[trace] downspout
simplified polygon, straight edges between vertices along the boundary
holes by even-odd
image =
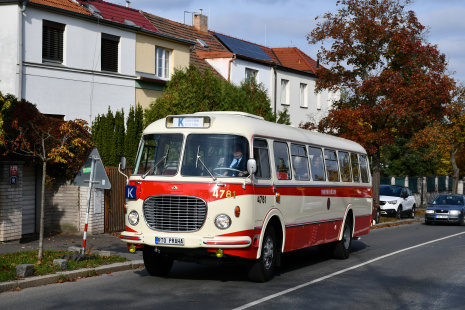
[[[228,82],[230,82],[231,68],[232,63],[236,58],[236,54],[233,54],[233,56],[229,61],[228,76]]]
[[[274,112],[277,117],[277,115],[277,82],[277,71],[276,66],[273,66],[274,74],[274,107]],[[276,118],[276,123],[278,120],[278,118]]]
[[[22,3],[22,7],[19,11],[18,22],[18,39],[17,70],[17,77],[16,94],[18,99],[22,99],[22,86],[23,64],[23,13],[25,12],[27,3],[28,3],[28,0],[24,0]]]

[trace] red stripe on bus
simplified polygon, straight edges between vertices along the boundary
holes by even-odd
[[[245,195],[273,195],[277,192],[284,196],[299,196],[332,197],[345,197],[372,198],[372,188],[361,186],[318,186],[286,185],[276,184],[276,192],[272,186],[256,186],[248,185],[243,190],[242,184],[220,183],[225,185],[219,187],[216,183],[172,182],[142,181],[140,182],[130,182],[130,185],[135,185],[140,187],[140,199],[144,200],[153,195],[179,195],[196,196],[208,202]]]

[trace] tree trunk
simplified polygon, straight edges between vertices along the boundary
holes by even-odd
[[[455,156],[456,150],[450,150],[451,166],[452,164],[453,172],[453,181],[452,194],[457,194],[458,192],[458,188],[459,174],[460,170],[457,165],[456,163]]]
[[[380,152],[378,148],[378,151],[373,155],[372,160],[372,182],[373,194],[373,198],[375,205],[379,205],[379,201],[380,181]]]
[[[40,215],[40,219],[39,238],[39,242],[38,257],[39,263],[41,263],[43,256],[43,251],[44,229],[44,211],[45,205],[44,207],[45,201],[45,190],[46,168],[46,162],[44,159],[42,166],[42,175],[41,190],[41,194]]]

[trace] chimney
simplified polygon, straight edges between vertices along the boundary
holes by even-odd
[[[129,8],[130,8],[130,1],[128,0],[126,0],[126,7]]]
[[[200,10],[200,14],[196,13],[195,15],[194,13],[194,27],[200,30],[200,31],[207,32],[208,30],[208,17],[202,14],[202,10]]]

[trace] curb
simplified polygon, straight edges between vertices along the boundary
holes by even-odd
[[[85,277],[99,275],[114,272],[140,268],[144,266],[143,260],[136,260],[127,262],[100,266],[95,268],[89,268],[70,271],[58,272],[54,274],[30,277],[23,280],[16,280],[16,281],[0,283],[0,293],[7,291],[11,291],[15,290],[56,283],[64,277],[67,279],[75,279],[79,277]]]

